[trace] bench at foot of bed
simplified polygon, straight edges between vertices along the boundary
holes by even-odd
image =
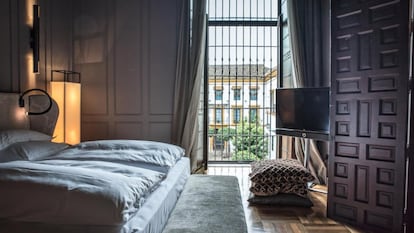
[[[211,232],[242,233],[246,233],[247,229],[243,207],[237,178],[232,176],[219,176],[197,175],[190,176],[174,209],[171,214],[163,233],[206,233]]]

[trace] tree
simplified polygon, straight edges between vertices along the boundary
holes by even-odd
[[[232,128],[228,127],[216,129],[212,128],[209,128],[209,135],[214,137],[214,139],[220,142],[230,141],[233,147],[233,151],[232,160],[243,161],[247,161],[260,160],[267,156],[268,152],[268,141],[266,137],[264,137],[264,128],[255,122],[249,122],[245,120],[236,127],[238,128]]]
[[[268,153],[268,142],[266,137],[264,137],[264,127],[259,125],[255,122],[251,122],[245,121],[238,125],[235,131],[237,137],[231,137],[232,143],[235,148],[234,154],[232,158],[234,160],[259,160],[264,158]]]
[[[224,141],[228,141],[234,137],[236,136],[236,131],[234,128],[224,127],[226,128],[221,128],[217,129],[209,127],[209,134],[210,136],[214,136],[216,139]]]

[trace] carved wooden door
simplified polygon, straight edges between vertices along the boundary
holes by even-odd
[[[331,0],[331,9],[332,63],[331,96],[329,175],[328,216],[334,219],[347,222],[375,232],[402,232],[403,222],[407,128],[409,42],[408,41],[408,19],[409,7],[408,0]]]

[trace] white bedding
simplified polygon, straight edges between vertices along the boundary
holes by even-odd
[[[128,165],[153,169],[163,172],[167,172],[184,154],[184,150],[180,147],[166,143],[150,141],[136,140],[103,140],[99,141],[95,141],[83,142],[48,158],[49,159],[81,160],[84,161],[105,161]]]
[[[122,233],[158,233],[162,231],[169,217],[170,213],[175,206],[175,204],[179,197],[190,174],[190,163],[188,157],[182,157],[170,171],[167,177],[153,193],[149,196],[144,204],[138,211],[134,217],[123,226]]]
[[[0,232],[15,233],[40,232],[45,233],[79,233],[83,232],[94,233],[160,233],[163,229],[176,202],[190,174],[190,165],[188,157],[182,157],[175,166],[171,168],[166,179],[161,182],[159,186],[147,199],[143,205],[133,217],[129,221],[122,225],[84,225],[62,224],[57,225],[53,224],[48,224],[36,222],[8,221],[0,218]]]
[[[127,223],[136,213],[147,198],[151,198],[151,192],[155,190],[168,173],[170,169],[185,152],[180,148],[169,144],[155,142],[141,141],[116,140],[114,141],[100,141],[83,143],[37,161],[16,161],[0,163],[0,218],[14,221],[52,223],[76,225],[121,225]]]

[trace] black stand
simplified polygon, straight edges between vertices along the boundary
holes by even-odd
[[[309,149],[310,151],[310,139],[321,140],[329,141],[329,134],[327,133],[322,132],[306,131],[302,130],[280,129],[276,129],[276,134],[278,134],[286,136],[290,136],[299,138],[303,138],[305,143],[304,147],[304,160],[303,164],[305,168],[308,168],[308,166],[310,154]],[[307,186],[309,190],[327,194],[327,191],[313,188],[313,182],[308,182]]]

